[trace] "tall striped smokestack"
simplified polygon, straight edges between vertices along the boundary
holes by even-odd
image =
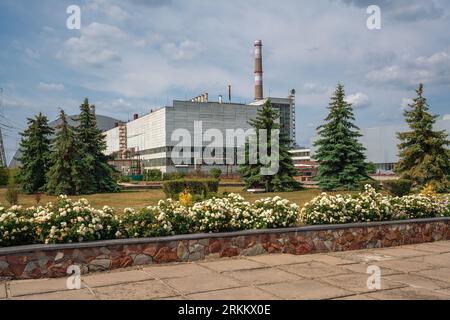
[[[263,77],[262,56],[262,42],[261,40],[257,40],[254,44],[255,50],[255,100],[262,100],[263,98]]]

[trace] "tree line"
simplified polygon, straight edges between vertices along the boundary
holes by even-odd
[[[365,149],[358,139],[361,135],[358,127],[354,124],[355,120],[352,105],[345,100],[345,92],[343,84],[338,84],[328,108],[329,112],[324,124],[317,128],[320,137],[313,145],[318,148],[314,157],[319,166],[316,178],[322,190],[358,190],[358,184],[369,179],[368,172],[370,166],[366,161],[364,153]],[[399,161],[396,165],[394,170],[401,178],[410,180],[415,187],[430,185],[438,192],[447,192],[450,188],[450,155],[448,135],[445,131],[435,131],[433,127],[438,116],[430,114],[427,100],[423,95],[424,84],[420,84],[416,92],[416,97],[404,112],[405,119],[409,127],[408,131],[396,134],[400,142],[398,146],[399,154]]]
[[[59,123],[55,130],[49,125],[47,117],[41,113],[33,118],[28,118],[28,128],[21,133],[20,154],[20,166],[16,178],[23,191],[28,194],[44,192],[55,195],[63,194],[68,195],[87,194],[107,192],[118,192],[119,188],[114,177],[115,170],[108,163],[108,157],[103,153],[106,148],[106,143],[104,135],[97,127],[95,112],[95,106],[90,106],[87,97],[81,105],[76,127],[68,123],[68,117],[62,109],[59,115]]]

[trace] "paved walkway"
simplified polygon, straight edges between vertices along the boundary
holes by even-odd
[[[194,263],[144,267],[137,269],[130,269],[107,273],[91,274],[82,277],[82,288],[78,290],[66,290],[66,279],[52,279],[0,282],[0,299],[171,299],[231,299],[235,300],[252,299],[258,300],[277,299],[450,299],[450,241],[411,246],[302,256],[286,255],[267,255],[252,257],[243,257]],[[367,286],[367,266],[378,266],[382,273],[380,290],[370,290]]]

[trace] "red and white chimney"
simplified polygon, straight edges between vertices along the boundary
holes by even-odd
[[[263,98],[263,76],[262,55],[262,40],[258,40],[254,42],[255,52],[255,101],[262,100]]]

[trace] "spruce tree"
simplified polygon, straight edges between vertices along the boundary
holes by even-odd
[[[245,155],[246,163],[241,165],[239,171],[245,183],[247,189],[252,188],[263,188],[268,192],[285,192],[298,190],[302,188],[301,184],[293,178],[298,174],[293,164],[292,158],[289,152],[291,141],[284,135],[280,134],[279,139],[279,157],[278,172],[273,175],[263,175],[260,170],[269,166],[261,163],[261,155],[258,151],[257,158],[257,164],[249,164],[250,150],[248,142],[245,147]],[[272,107],[270,100],[267,100],[263,106],[258,111],[256,118],[249,121],[256,133],[258,150],[264,146],[259,144],[259,130],[263,129],[267,130],[267,144],[265,144],[269,158],[271,154],[271,134],[272,130],[279,130],[280,126],[277,121],[279,118],[279,112]]]
[[[21,135],[20,151],[21,155],[19,160],[21,164],[17,174],[17,179],[21,186],[22,191],[29,194],[44,191],[47,180],[47,173],[50,167],[50,137],[53,133],[53,129],[49,126],[47,117],[40,113],[34,118],[28,118],[28,127]]]
[[[106,142],[104,134],[97,127],[95,112],[95,106],[90,106],[87,97],[80,107],[80,113],[76,130],[76,136],[79,144],[81,160],[83,170],[81,174],[82,188],[84,193],[118,192],[119,188],[114,178],[114,169],[108,163],[108,157],[103,153],[106,149]]]
[[[321,189],[329,191],[334,190],[356,190],[359,186],[360,182],[368,179],[367,170],[367,165],[365,162],[364,148],[358,139],[361,135],[358,128],[354,123],[355,120],[351,103],[345,102],[345,92],[343,84],[338,84],[328,108],[329,112],[324,124],[317,128],[319,136],[318,140],[313,145],[318,148],[314,157],[317,161],[319,166],[316,178]]]
[[[52,165],[48,173],[47,191],[49,194],[60,195],[75,195],[81,193],[81,175],[82,169],[80,160],[79,147],[75,135],[74,128],[69,125],[67,119],[65,112],[61,110],[59,119],[60,123],[56,128],[56,136],[53,142],[52,149],[52,157],[51,159]]]
[[[397,135],[400,141],[398,146],[400,159],[395,168],[396,172],[404,178],[412,180],[415,186],[423,186],[427,184],[431,184],[439,191],[445,191],[449,189],[450,156],[448,134],[444,131],[433,131],[433,126],[438,116],[432,115],[428,112],[429,106],[425,97],[423,97],[423,84],[420,84],[416,91],[417,96],[405,111],[404,116],[409,127],[410,131],[399,133]]]

